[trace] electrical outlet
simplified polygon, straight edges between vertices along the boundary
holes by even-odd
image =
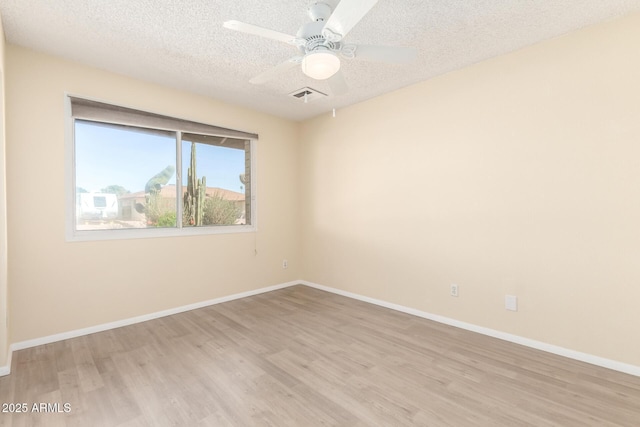
[[[517,296],[509,295],[505,295],[505,306],[506,310],[514,311],[518,311],[517,304]]]
[[[458,297],[459,295],[459,288],[457,284],[451,284],[450,287],[450,295],[454,297]]]
[[[288,267],[288,260],[284,259],[282,262],[282,267],[283,269],[287,269]]]

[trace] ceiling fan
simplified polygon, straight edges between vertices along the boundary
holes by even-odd
[[[371,10],[378,0],[341,0],[333,11],[332,5],[319,1],[308,7],[308,14],[312,22],[303,25],[294,36],[269,29],[233,20],[224,22],[223,26],[230,29],[271,39],[289,44],[299,49],[299,54],[252,78],[250,82],[254,84],[261,84],[267,82],[286,70],[300,65],[304,74],[314,79],[327,81],[334,94],[344,94],[348,89],[344,77],[340,69],[340,59],[337,54],[348,59],[357,59],[395,63],[409,63],[416,58],[416,49],[404,47],[344,44],[343,39],[360,20]]]

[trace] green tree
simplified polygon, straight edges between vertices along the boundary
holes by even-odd
[[[176,212],[174,211],[165,211],[165,212],[161,214],[158,218],[157,223],[155,226],[160,227],[175,227],[176,225]]]
[[[123,187],[119,185],[110,185],[100,190],[102,193],[106,193],[115,194],[119,197],[123,195],[123,194],[127,194],[131,192],[130,191]]]

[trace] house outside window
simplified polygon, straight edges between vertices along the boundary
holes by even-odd
[[[70,113],[70,135],[67,152],[68,161],[67,174],[68,191],[67,216],[67,240],[92,240],[255,231],[255,191],[254,154],[257,135],[74,97],[67,97]]]

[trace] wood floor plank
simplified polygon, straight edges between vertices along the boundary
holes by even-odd
[[[91,335],[14,352],[11,375],[0,378],[0,403],[12,403],[69,405],[70,412],[0,413],[0,426],[294,426],[570,426],[640,426],[640,378],[586,364],[304,286],[292,287]]]

